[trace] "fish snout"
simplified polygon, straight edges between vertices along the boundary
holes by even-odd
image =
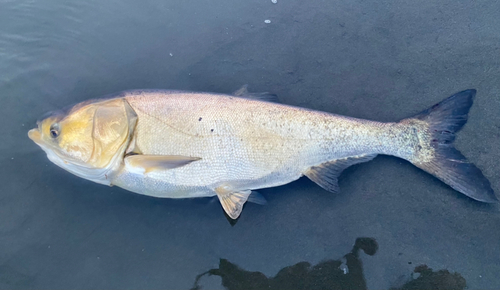
[[[28,135],[29,138],[33,141],[38,144],[41,142],[41,133],[38,128],[34,128],[34,129],[29,130]]]

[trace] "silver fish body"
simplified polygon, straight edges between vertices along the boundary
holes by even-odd
[[[134,134],[135,148],[143,154],[152,155],[178,155],[201,158],[199,160],[178,168],[154,171],[144,176],[131,172],[125,165],[111,182],[117,185],[139,193],[161,197],[179,198],[215,195],[215,189],[221,186],[228,186],[234,191],[251,190],[282,185],[298,179],[311,167],[331,160],[367,154],[397,154],[402,141],[397,135],[403,133],[404,128],[393,123],[387,124],[348,118],[311,110],[242,98],[209,94],[154,92],[141,91],[136,95],[125,96],[127,101],[137,114],[138,120]]]
[[[118,186],[137,193],[156,197],[181,198],[212,196],[217,195],[230,218],[238,218],[244,205],[253,190],[287,184],[305,175],[328,191],[338,191],[337,178],[341,171],[350,165],[371,160],[378,154],[393,155],[407,160],[436,176],[457,190],[477,200],[493,202],[496,198],[486,178],[451,145],[454,135],[465,122],[476,91],[469,90],[457,94],[414,117],[392,123],[384,123],[358,119],[265,101],[267,96],[262,94],[252,95],[242,90],[235,96],[204,93],[144,90],[124,92],[115,97],[113,102],[123,101],[126,113],[120,108],[121,121],[113,120],[112,114],[101,114],[107,118],[99,130],[103,131],[128,122],[129,126],[123,144],[110,160],[103,183]],[[88,104],[99,107],[110,101],[104,100]],[[122,135],[125,130],[121,128],[106,136]],[[91,160],[98,158],[93,148]]]

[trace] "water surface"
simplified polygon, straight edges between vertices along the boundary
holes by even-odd
[[[243,271],[234,273],[259,272],[270,280],[284,268],[299,264],[310,270],[323,261],[343,261],[359,237],[373,239],[379,247],[372,257],[358,250],[362,273],[356,285],[370,289],[401,288],[418,265],[459,274],[471,289],[500,289],[500,213],[497,206],[486,206],[470,200],[405,161],[385,156],[347,169],[340,178],[341,194],[333,195],[305,179],[280,187],[260,191],[268,199],[268,206],[248,204],[234,227],[227,221],[218,202],[209,199],[189,200],[164,200],[136,195],[115,187],[109,188],[80,179],[52,165],[41,150],[26,137],[40,115],[84,100],[127,89],[154,88],[229,93],[248,83],[252,91],[267,91],[277,94],[283,103],[379,121],[395,121],[418,112],[462,89],[476,88],[478,92],[468,123],[457,137],[456,146],[486,174],[498,195],[500,191],[500,146],[500,17],[499,1],[327,1],[272,0],[252,1],[217,0],[207,1],[0,1],[0,134],[0,185],[0,289],[191,289],[198,275],[225,266]],[[205,275],[197,283],[205,289],[223,289],[221,276]],[[340,272],[321,272],[317,279],[333,278]]]

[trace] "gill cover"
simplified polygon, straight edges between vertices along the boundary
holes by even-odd
[[[93,120],[93,151],[88,163],[96,168],[103,168],[107,167],[118,153],[123,153],[131,137],[137,121],[137,116],[135,112],[124,98],[120,98],[107,101],[97,104]]]

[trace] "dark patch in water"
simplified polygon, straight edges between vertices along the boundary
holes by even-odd
[[[363,290],[367,289],[362,263],[359,257],[359,251],[363,250],[367,255],[373,256],[378,250],[378,244],[374,238],[357,238],[352,250],[341,259],[337,260],[327,260],[313,266],[307,262],[303,262],[281,269],[276,276],[270,278],[260,272],[251,272],[245,270],[225,259],[220,259],[219,267],[200,274],[196,278],[192,290],[199,290],[203,289],[199,284],[201,278],[206,275],[222,277],[222,286],[229,290],[246,290],[301,289],[305,290],[318,289],[356,289]],[[394,290],[427,289],[456,289],[460,290],[466,288],[466,280],[458,273],[451,273],[447,270],[434,271],[425,265],[421,265],[416,267],[409,280],[399,287],[389,289]],[[418,278],[414,278],[415,273],[419,274]]]
[[[269,278],[260,272],[253,272],[247,271],[232,263],[225,259],[220,259],[219,268],[210,270],[197,276],[192,290],[200,290],[199,280],[206,275],[214,275],[222,277],[222,285],[227,289],[232,290],[243,289],[247,290],[254,289],[356,289],[366,289],[366,282],[364,278],[361,260],[359,258],[359,251],[362,250],[369,255],[374,255],[378,249],[378,245],[374,238],[358,238],[351,252],[346,255],[341,259],[337,260],[327,260],[318,264],[313,266],[307,262],[301,262],[294,265],[281,269],[276,276]]]

